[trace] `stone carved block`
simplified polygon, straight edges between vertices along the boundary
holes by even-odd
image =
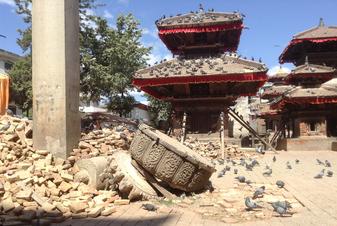
[[[178,169],[180,165],[181,163],[182,165],[182,160],[180,156],[179,156],[174,153],[166,151],[164,154],[156,171],[155,176],[162,180],[169,182],[171,181]]]
[[[145,169],[149,172],[153,174],[155,174],[155,172],[156,168],[160,161],[163,155],[166,150],[164,146],[155,144],[151,146],[149,146],[149,147],[143,156],[142,160],[142,164]]]
[[[140,128],[135,137],[135,138],[130,147],[131,155],[133,159],[147,171],[157,178],[165,182],[173,188],[191,192],[202,190],[208,183],[209,178],[215,170],[213,165],[207,160],[179,142],[148,126],[144,125],[140,125]]]
[[[193,175],[194,171],[195,173],[196,168],[194,165],[189,162],[183,162],[174,177],[172,181],[172,183],[180,187],[183,186],[183,187],[187,185],[187,184],[190,180]]]

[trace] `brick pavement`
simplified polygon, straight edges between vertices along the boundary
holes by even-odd
[[[274,217],[268,219],[257,221],[232,224],[240,226],[257,225],[261,226],[270,225],[276,226],[301,225],[337,226],[337,196],[335,193],[337,190],[337,174],[330,178],[326,177],[322,179],[312,179],[323,167],[316,164],[316,158],[323,160],[328,159],[332,164],[331,170],[337,173],[337,152],[326,151],[308,152],[299,151],[299,152],[294,151],[292,152],[282,152],[276,156],[277,160],[274,164],[272,160],[273,154],[267,154],[259,159],[261,166],[256,168],[251,172],[239,168],[239,174],[245,176],[249,179],[257,183],[275,183],[277,179],[283,180],[286,184],[285,189],[289,191],[298,201],[304,205],[300,212],[290,217]],[[160,225],[195,226],[230,225],[219,221],[208,219],[188,208],[183,209],[176,205],[173,206],[171,212],[149,212],[141,209],[141,203],[134,203],[130,205],[119,207],[117,212],[106,218],[100,217],[96,219],[70,219],[60,224],[53,225],[66,226],[113,226],[117,225],[130,226]],[[215,173],[211,179],[216,189],[223,188],[231,188],[234,183],[234,174],[231,173],[222,178],[217,178]],[[262,176],[265,164],[271,165],[273,172],[272,177],[266,177]],[[292,170],[286,169],[286,161],[290,161],[293,168]],[[299,159],[301,163],[297,165],[294,163],[295,159]]]

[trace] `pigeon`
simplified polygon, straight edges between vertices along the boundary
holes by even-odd
[[[238,169],[234,169],[234,174],[237,174],[238,173]]]
[[[277,157],[273,156],[273,162],[276,162],[276,158]]]
[[[259,205],[251,200],[250,197],[246,197],[245,200],[245,204],[247,208],[245,209],[249,211],[257,208],[261,208],[263,207]]]
[[[283,188],[285,184],[283,181],[279,180],[275,182],[277,183],[275,184],[279,187],[277,188]]]
[[[319,165],[324,165],[324,164],[321,160],[317,159],[316,160]]]
[[[244,159],[240,159],[240,164],[241,166],[245,166],[246,164],[245,160]]]
[[[285,208],[279,207],[281,206],[276,206],[275,210],[282,218],[283,216],[283,215],[287,213],[287,209]]]
[[[318,174],[315,176],[313,177],[316,179],[321,179],[324,175],[325,169],[321,169],[323,170]]]
[[[265,151],[264,151],[262,146],[260,146],[256,148],[255,151],[260,154],[265,154]]]
[[[220,171],[218,175],[216,176],[219,178],[223,177],[225,174],[225,172],[224,171]]]
[[[287,169],[292,169],[292,165],[291,167],[289,160],[287,163]]]
[[[271,166],[267,165],[265,167],[266,170],[270,169],[270,167]]]
[[[222,159],[217,159],[218,163],[221,165],[225,164],[224,163],[224,160]]]
[[[329,170],[327,172],[327,177],[332,177],[333,176],[333,172]]]
[[[292,208],[291,204],[287,201],[276,201],[278,202],[273,202],[272,205],[275,211],[276,207],[281,207],[285,209],[289,209]]]
[[[231,160],[232,166],[238,165],[237,164],[237,162],[233,160]]]
[[[247,171],[252,171],[253,167],[253,165],[251,164],[247,164],[247,162],[245,166]]]
[[[300,161],[297,159],[295,161],[296,164],[299,164]]]
[[[253,195],[253,199],[255,199],[259,197],[263,196],[263,195],[265,191],[265,186],[262,186],[257,189],[256,190]]]
[[[249,185],[253,182],[250,180],[246,180],[245,183],[250,186],[252,185]]]
[[[271,176],[272,172],[272,169],[271,168],[267,170],[268,171],[263,172],[263,176]]]
[[[246,179],[244,176],[238,176],[234,178],[237,179],[240,183],[244,183]]]
[[[255,159],[251,162],[252,167],[253,166],[259,165],[258,166],[260,165],[258,161]]]
[[[274,202],[271,204],[275,212],[276,212],[282,216],[288,212],[286,211],[290,208],[292,208],[289,202],[285,201],[276,201],[278,202]]]
[[[331,163],[327,160],[325,160],[325,166],[327,167],[331,167]]]
[[[155,205],[148,203],[144,204],[142,204],[142,208],[148,211],[156,211],[158,209]]]
[[[225,169],[226,171],[230,171],[231,167],[227,165],[226,165]]]

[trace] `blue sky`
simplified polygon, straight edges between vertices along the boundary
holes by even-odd
[[[151,63],[166,57],[170,57],[170,53],[161,42],[158,37],[154,21],[163,15],[175,15],[178,13],[184,13],[198,9],[198,5],[202,3],[205,9],[213,8],[217,11],[238,11],[242,13],[246,16],[244,23],[250,29],[245,29],[242,34],[238,53],[249,58],[253,57],[257,59],[261,57],[264,63],[271,69],[278,67],[278,58],[282,51],[291,39],[292,35],[318,25],[320,16],[324,19],[326,25],[337,25],[337,0],[239,0],[231,1],[219,0],[203,1],[185,0],[187,1],[177,0],[162,1],[156,0],[97,0],[107,5],[96,10],[95,13],[106,17],[112,25],[119,14],[132,13],[140,21],[144,34],[142,40],[145,45],[154,47],[151,56]],[[25,27],[20,16],[16,15],[13,0],[0,0],[0,34],[7,35],[6,39],[0,38],[0,48],[21,54],[21,49],[16,45],[16,40],[18,36],[17,29]],[[285,67],[291,68],[292,65],[285,65]]]

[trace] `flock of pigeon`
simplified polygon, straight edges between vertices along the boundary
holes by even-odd
[[[325,160],[325,162],[320,161],[322,160],[317,159],[316,160],[318,164],[323,166],[326,167],[331,167],[331,163],[327,160]],[[325,173],[325,168],[324,168],[315,176],[314,177],[315,179],[319,179],[323,178],[323,177]],[[326,176],[328,177],[332,177],[333,175],[333,171],[329,170],[327,170]]]
[[[263,208],[262,206],[252,200],[263,197],[265,190],[265,186],[260,186],[262,187],[257,188],[252,196],[253,197],[245,197],[245,200],[244,200],[247,211]],[[238,166],[245,167],[245,170],[252,171],[254,167],[261,165],[256,159],[249,158],[248,161],[242,157],[239,162],[232,160],[228,159],[226,160],[228,164],[231,163],[233,167]],[[288,201],[279,201],[271,203],[272,209],[282,217],[286,215],[292,215],[289,211],[292,207]],[[332,177],[334,173],[330,170],[327,170],[324,168],[313,178],[318,179],[323,178],[326,172],[326,177]],[[241,183],[245,183],[251,187],[252,180],[247,180],[245,176],[235,176],[236,180]],[[230,166],[226,165],[218,174],[218,178],[223,177],[227,172],[231,170]],[[263,176],[267,177],[271,176],[273,172],[270,166],[266,165],[265,171],[263,172]],[[318,164],[328,168],[331,167],[331,163],[327,160],[323,161],[317,159]],[[280,180],[276,180],[276,186],[281,189],[285,186],[284,182]],[[294,168],[289,161],[286,164],[286,169],[290,170]],[[224,165],[225,161],[221,159],[217,160],[220,165]],[[233,169],[234,174],[238,174],[238,168]],[[277,161],[276,156],[273,156],[272,160],[274,163]],[[296,159],[294,164],[300,164],[300,160]]]

